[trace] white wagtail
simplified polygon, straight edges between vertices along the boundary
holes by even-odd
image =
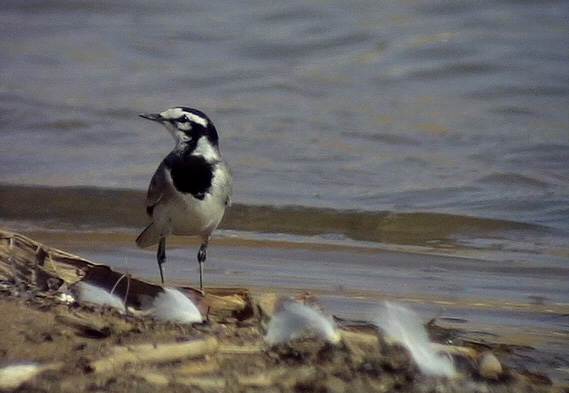
[[[173,235],[198,236],[203,240],[197,256],[200,272],[200,288],[203,292],[203,264],[206,259],[206,251],[210,235],[219,224],[230,201],[232,179],[229,167],[220,155],[217,131],[210,119],[201,111],[186,107],[174,107],[158,114],[139,114],[143,118],[158,122],[170,132],[176,143],[174,150],[163,160],[153,176],[147,193],[146,208],[148,214],[152,219],[152,223],[137,237],[136,242],[139,247],[145,248],[158,243],[157,258],[162,284],[164,284],[163,264],[166,260],[165,251],[166,236]]]

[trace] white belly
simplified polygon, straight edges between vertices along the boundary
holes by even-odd
[[[226,165],[222,164],[215,170],[210,192],[205,194],[203,200],[197,199],[190,194],[182,194],[175,189],[169,174],[166,173],[168,186],[154,208],[153,221],[160,236],[176,235],[189,236],[200,236],[206,239],[219,224],[224,214],[226,205],[231,191],[231,175]]]
[[[161,234],[165,236],[172,235],[185,235],[189,236],[194,235],[208,237],[219,224],[223,216],[226,206],[208,193],[203,200],[199,200],[189,195],[172,197],[167,203],[159,203],[155,208],[155,223]]]

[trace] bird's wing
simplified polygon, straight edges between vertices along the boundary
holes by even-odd
[[[232,201],[231,196],[232,198],[233,178],[232,172],[228,164],[224,161],[222,161],[221,164],[226,170],[227,172],[227,177],[225,185],[226,195],[225,205],[227,206],[231,206]]]
[[[166,183],[166,175],[165,171],[166,169],[164,164],[161,164],[154,174],[152,178],[147,192],[146,205],[146,210],[148,215],[152,216],[154,208],[160,201],[167,186]]]

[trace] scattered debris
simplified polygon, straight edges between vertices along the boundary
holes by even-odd
[[[282,310],[276,313],[271,319],[266,333],[265,340],[269,345],[273,345],[287,341],[296,338],[309,331],[331,343],[338,343],[340,340],[340,334],[332,318],[325,316],[320,312],[311,307],[295,302],[290,302],[283,304]]]
[[[383,330],[388,337],[404,346],[409,352],[419,368],[424,374],[431,375],[440,375],[450,377],[455,376],[455,369],[449,356],[442,356],[434,349],[429,340],[427,332],[419,316],[413,311],[403,306],[389,302],[385,302],[383,308],[379,310],[374,320],[377,326]]]
[[[468,344],[457,333],[431,323],[428,327],[430,335],[436,330],[439,343],[430,343],[420,319],[409,310],[390,305],[374,321],[377,325],[363,321],[334,320],[315,308],[314,296],[308,293],[296,302],[284,302],[274,294],[250,295],[246,288],[210,289],[204,294],[191,288],[168,289],[116,272],[109,268],[43,245],[18,234],[0,231],[0,359],[4,365],[0,370],[0,392],[55,391],[66,393],[85,393],[93,391],[178,391],[234,392],[265,391],[288,393],[302,391],[339,392],[442,391],[454,393],[495,392],[530,393],[563,392],[564,386],[557,387],[545,376],[506,366],[500,346],[485,342],[483,346]],[[102,302],[89,303],[70,301],[64,294],[79,284],[90,283],[119,298],[128,311],[122,313]],[[164,306],[168,309],[181,307],[186,311],[173,310],[169,317],[149,316],[149,310]],[[438,377],[455,374],[448,360],[435,355],[441,351],[456,359],[456,378]],[[410,340],[412,349],[391,343],[391,339],[403,342]],[[192,320],[206,319],[200,324],[189,321],[188,312]]]
[[[498,380],[503,373],[503,369],[502,365],[495,355],[488,351],[485,351],[481,356],[478,364],[479,366],[479,372],[482,377],[489,380]]]
[[[74,328],[83,336],[93,338],[104,338],[111,335],[112,331],[108,324],[105,323],[95,316],[87,314],[82,315],[74,314],[61,314],[56,316],[57,321]]]
[[[0,389],[14,389],[18,387],[26,381],[31,379],[37,375],[41,371],[41,367],[35,363],[27,363],[25,364],[16,364],[5,366],[0,369]]]
[[[0,367],[0,391],[6,391],[16,389],[26,382],[31,380],[41,373],[48,370],[54,370],[58,369],[62,366],[60,363],[56,363],[43,365],[36,363],[19,363],[17,364],[11,364]]]
[[[190,358],[194,358],[204,356],[215,352],[218,347],[218,340],[214,337],[208,337],[203,339],[198,339],[182,342],[154,344],[143,344],[127,346],[119,346],[112,348],[111,354],[100,359],[90,362],[86,368],[90,371],[100,373],[116,370],[126,364],[157,363],[161,363]]]
[[[94,305],[104,306],[116,309],[121,313],[125,313],[126,311],[125,306],[122,299],[121,299],[116,295],[94,284],[84,281],[79,281],[71,289],[75,296],[78,302],[96,304]]]
[[[149,314],[156,319],[176,323],[199,323],[203,322],[203,318],[200,312],[194,303],[185,295],[178,290],[173,288],[165,287],[163,291],[156,296],[153,302],[153,306],[150,310]]]

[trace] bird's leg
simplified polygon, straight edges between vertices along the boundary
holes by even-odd
[[[203,293],[203,263],[205,262],[206,258],[206,252],[208,244],[208,238],[206,238],[203,243],[202,243],[198,252],[197,257],[199,264],[200,285],[200,289]]]
[[[164,285],[164,279],[163,262],[164,264],[166,260],[165,247],[165,237],[161,237],[159,242],[157,254],[157,260],[160,273],[160,276],[162,285]]]

